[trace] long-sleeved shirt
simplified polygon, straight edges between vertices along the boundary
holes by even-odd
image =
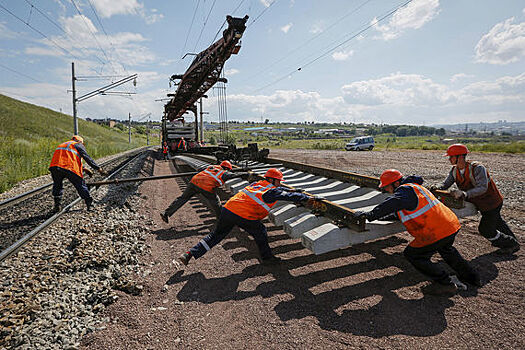
[[[99,170],[100,166],[89,156],[86,149],[82,143],[77,143],[73,146],[77,151],[80,157],[84,159],[88,164],[89,166],[95,170]]]
[[[278,200],[282,200],[296,202],[307,201],[310,197],[304,193],[296,192],[289,192],[286,188],[282,187],[277,187],[269,190],[262,195],[263,201],[267,203],[272,203]]]
[[[473,183],[474,187],[472,189],[465,191],[465,198],[467,199],[479,196],[487,192],[489,180],[486,168],[482,164],[476,163],[473,171],[473,175],[475,183]],[[439,188],[439,189],[443,190],[447,189],[455,183],[454,173],[456,172],[456,166],[453,166],[446,179]]]
[[[226,171],[221,177],[224,182],[228,181],[228,180],[245,176],[247,176],[250,174],[247,172],[236,172]],[[198,169],[199,172],[203,171],[209,167],[209,165],[206,165],[199,168]]]
[[[410,210],[414,210],[418,204],[418,197],[412,188],[404,186],[401,186],[395,189],[393,196],[388,198],[382,203],[378,205],[371,211],[365,214],[368,221],[373,221],[379,219],[403,209]],[[414,183],[422,185],[424,181],[422,177],[413,175],[402,179],[401,184]],[[397,216],[388,216],[388,219],[397,219]]]

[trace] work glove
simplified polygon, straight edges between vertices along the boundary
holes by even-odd
[[[93,175],[93,172],[89,169],[87,168],[83,168],[83,173],[84,173],[90,177],[90,179]]]
[[[310,196],[312,197],[308,198],[306,202],[307,206],[311,207],[314,209],[318,209],[322,207],[323,205],[322,200],[324,200],[324,198],[319,196]]]
[[[98,172],[103,176],[108,176],[108,174],[104,169],[100,168],[99,167]]]
[[[453,196],[455,199],[459,199],[466,198],[466,192],[462,191],[458,189],[453,189],[455,190],[451,190],[450,192]]]
[[[353,214],[354,214],[354,217],[365,217],[366,219],[366,214],[368,214],[364,211],[360,210],[355,210]]]
[[[428,189],[433,192],[440,189],[440,186],[436,184],[433,184],[429,186]]]

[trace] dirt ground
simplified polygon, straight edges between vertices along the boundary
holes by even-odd
[[[442,349],[455,348],[486,349],[525,349],[525,271],[523,263],[524,248],[513,256],[500,256],[477,232],[477,216],[462,220],[463,228],[454,245],[481,272],[483,287],[462,292],[451,298],[424,296],[419,288],[428,283],[403,257],[402,251],[411,238],[404,233],[318,256],[303,248],[299,240],[291,239],[280,229],[267,222],[271,245],[275,254],[285,260],[280,266],[266,267],[259,264],[255,242],[242,231],[235,229],[227,238],[199,260],[194,260],[182,271],[174,259],[208,233],[215,220],[208,209],[196,198],[185,205],[165,224],[158,215],[184,188],[184,182],[178,179],[145,182],[140,186],[141,195],[147,198],[147,207],[140,209],[154,220],[158,226],[148,237],[149,253],[141,258],[145,265],[141,279],[145,287],[141,296],[131,296],[121,293],[118,301],[109,307],[106,313],[111,320],[106,329],[89,334],[83,339],[82,347],[86,349],[313,349],[390,348]],[[417,152],[361,152],[301,151],[272,151],[271,156],[329,166],[376,176],[385,168],[396,167],[407,173],[419,173],[435,181],[443,179],[450,166],[435,152],[426,152],[423,157]],[[480,155],[510,203],[503,214],[521,241],[525,238],[522,193],[507,193],[523,188],[523,181],[513,173],[524,173],[524,156],[506,156],[500,165],[500,155]],[[156,161],[155,176],[175,171],[169,162]]]

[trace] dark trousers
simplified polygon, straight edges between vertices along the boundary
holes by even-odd
[[[163,153],[164,160],[168,160],[168,153]]]
[[[478,228],[479,233],[490,241],[494,246],[503,248],[516,243],[516,237],[502,217],[500,213],[503,203],[496,208],[488,211],[481,212],[482,216]]]
[[[453,234],[427,246],[418,248],[407,246],[404,251],[404,255],[409,262],[419,271],[426,276],[438,283],[446,285],[452,283],[450,277],[449,273],[438,264],[431,262],[431,258],[436,252],[440,254],[443,259],[453,270],[457,272],[458,278],[462,280],[473,280],[477,273],[471,266],[459,253],[453,245],[457,232]]]
[[[272,256],[272,252],[268,242],[267,230],[260,220],[248,220],[241,217],[222,207],[221,215],[216,225],[216,229],[205,237],[190,249],[192,256],[197,259],[203,255],[214,246],[224,239],[231,231],[236,226],[238,226],[247,232],[254,238],[259,250],[262,259],[266,259]]]
[[[214,213],[217,218],[219,218],[221,210],[221,205],[220,200],[217,194],[206,191],[198,187],[190,182],[187,186],[182,195],[173,201],[165,211],[165,214],[169,217],[175,213],[179,209],[190,199],[196,194],[200,194],[208,204],[211,209]]]
[[[63,191],[63,180],[66,178],[73,184],[81,198],[85,200],[91,198],[88,188],[83,178],[72,172],[68,170],[58,167],[52,167],[48,169],[50,170],[53,181],[52,195],[57,198],[62,197]]]

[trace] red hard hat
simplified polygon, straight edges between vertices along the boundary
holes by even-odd
[[[450,146],[449,146],[445,155],[443,156],[452,156],[463,155],[469,153],[468,147],[462,144],[454,144]]]
[[[226,168],[230,170],[232,170],[232,164],[227,160],[225,160],[220,163],[220,165],[221,167]]]
[[[268,169],[264,176],[264,177],[268,178],[272,178],[284,181],[284,178],[282,172],[275,168],[272,168]]]
[[[381,188],[393,183],[398,180],[402,178],[403,176],[401,172],[395,169],[388,169],[383,172],[380,177],[380,183],[379,187]]]

